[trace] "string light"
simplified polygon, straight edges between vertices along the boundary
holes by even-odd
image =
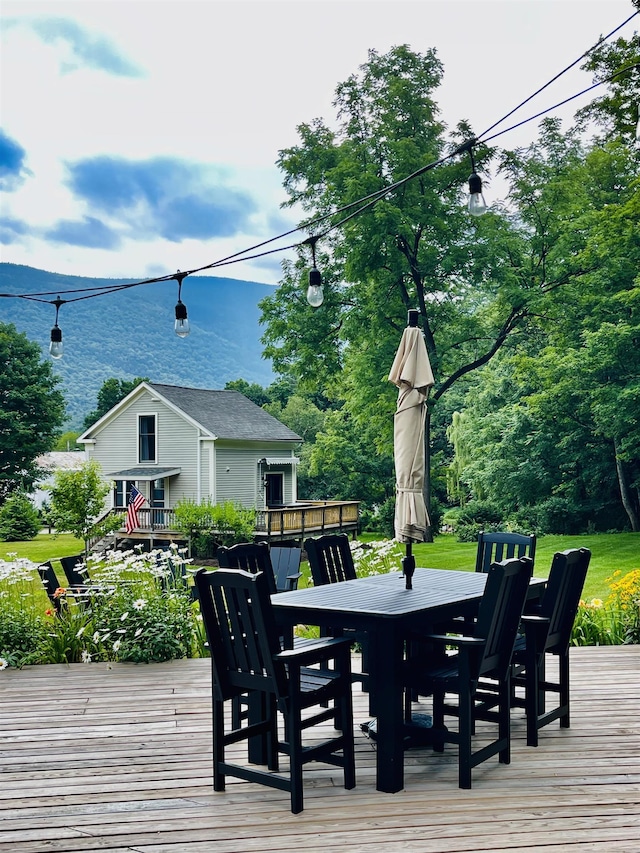
[[[324,296],[322,284],[322,278],[320,273],[316,266],[315,248],[318,237],[313,237],[306,241],[310,246],[312,254],[312,261],[313,265],[309,272],[308,287],[306,297],[308,302],[311,307],[316,308],[321,306],[324,300]]]
[[[58,359],[63,355],[62,332],[57,323],[59,307],[67,302],[77,301],[142,285],[177,280],[179,285],[178,300],[175,309],[175,333],[181,337],[186,337],[190,332],[186,306],[181,302],[181,287],[183,279],[189,275],[233,263],[250,260],[274,253],[311,245],[313,266],[309,272],[308,303],[314,307],[319,307],[324,301],[322,278],[315,261],[315,245],[318,240],[356,216],[366,211],[390,193],[419,176],[464,152],[469,152],[472,163],[472,173],[469,178],[469,212],[475,216],[484,213],[487,208],[482,191],[482,181],[475,169],[472,150],[479,143],[485,144],[494,139],[542,116],[633,69],[640,68],[640,62],[635,62],[561,102],[489,137],[487,134],[604,42],[640,13],[636,11],[608,35],[602,38],[571,64],[479,136],[465,143],[440,159],[430,163],[398,181],[357,200],[253,246],[201,267],[192,269],[186,272],[111,286],[104,286],[64,291],[68,294],[80,292],[86,295],[64,300],[58,295],[55,300],[39,299],[52,293],[22,294],[0,293],[0,297],[27,299],[56,305],[56,321],[51,333],[49,352],[52,358]],[[330,219],[335,221],[321,233],[300,242],[254,254],[249,253],[292,234],[313,228]],[[335,216],[346,211],[353,211],[336,223]]]
[[[175,307],[175,317],[174,330],[177,336],[181,338],[187,337],[191,332],[187,313],[187,308],[181,300],[181,289],[183,280],[187,275],[187,273],[182,273],[178,270],[175,278],[178,282],[178,301]]]
[[[62,304],[65,304],[65,300],[62,300],[59,295],[51,304],[55,304],[56,308],[55,322],[50,334],[49,353],[52,359],[60,359],[63,355],[64,349],[62,339],[62,332],[58,325],[58,319],[59,309]]]
[[[472,171],[468,181],[469,188],[468,211],[473,216],[480,216],[486,212],[487,207],[482,190],[482,180],[477,173],[473,156],[473,145],[476,140],[472,140],[469,144],[469,152],[471,161]]]

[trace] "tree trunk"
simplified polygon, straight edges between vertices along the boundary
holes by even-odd
[[[622,503],[630,521],[632,532],[640,532],[640,519],[636,510],[626,477],[622,462],[619,457],[617,443],[614,438],[614,450],[617,474]]]

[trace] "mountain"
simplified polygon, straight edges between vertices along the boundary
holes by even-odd
[[[52,365],[62,379],[69,419],[66,429],[79,429],[86,414],[95,408],[97,392],[107,378],[129,379],[146,376],[153,382],[220,390],[228,381],[240,378],[266,386],[274,380],[271,365],[262,355],[259,301],[274,292],[272,286],[256,282],[205,276],[191,276],[183,281],[182,300],[187,307],[191,333],[186,339],[177,338],[173,329],[178,289],[176,281],[142,285],[98,297],[71,301],[86,294],[69,292],[128,283],[131,279],[103,279],[62,275],[20,265],[0,263],[0,290],[3,295],[53,294],[38,298],[53,300],[58,294],[69,302],[60,308],[58,323],[63,333],[64,356]],[[55,306],[22,298],[1,298],[0,303],[0,321],[13,324],[31,340],[39,343],[47,357],[51,329],[55,320]]]

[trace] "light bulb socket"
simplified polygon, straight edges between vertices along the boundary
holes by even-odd
[[[469,191],[470,195],[478,194],[482,194],[482,180],[479,175],[474,171],[470,176],[468,181],[469,187]]]
[[[309,272],[309,287],[322,287],[322,279],[320,271],[314,266]]]
[[[187,310],[186,306],[180,299],[175,307],[175,320],[183,321],[187,319]]]
[[[51,329],[50,338],[49,353],[52,358],[57,359],[61,358],[63,354],[62,332],[57,324]]]

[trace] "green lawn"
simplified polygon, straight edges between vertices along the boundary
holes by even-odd
[[[537,542],[535,575],[542,577],[546,576],[554,553],[568,548],[587,547],[593,552],[583,597],[589,599],[593,597],[605,598],[609,591],[606,581],[617,569],[624,574],[634,569],[640,569],[640,534],[625,533],[563,536],[552,535],[540,537]],[[413,551],[418,566],[473,571],[475,563],[476,543],[458,543],[453,535],[436,536],[436,542],[413,545]],[[30,542],[0,542],[0,558],[5,558],[9,552],[38,562],[83,552],[83,543],[68,534],[53,535],[41,534]],[[375,535],[365,534],[360,539],[367,541],[375,540]]]
[[[35,539],[25,542],[0,542],[0,559],[8,559],[7,555],[14,552],[19,557],[27,558],[37,563],[66,556],[71,556],[84,552],[84,543],[70,534],[39,534]]]
[[[585,586],[583,597],[589,599],[594,597],[605,598],[609,591],[606,581],[617,569],[623,573],[640,568],[640,534],[625,533],[572,536],[549,535],[540,537],[537,542],[534,575],[544,578],[548,573],[554,552],[583,546],[591,550],[592,556]],[[476,543],[459,543],[453,535],[439,535],[434,542],[414,545],[413,550],[417,566],[424,567],[465,570],[473,571],[475,566]],[[377,537],[366,534],[360,538],[371,541]]]

